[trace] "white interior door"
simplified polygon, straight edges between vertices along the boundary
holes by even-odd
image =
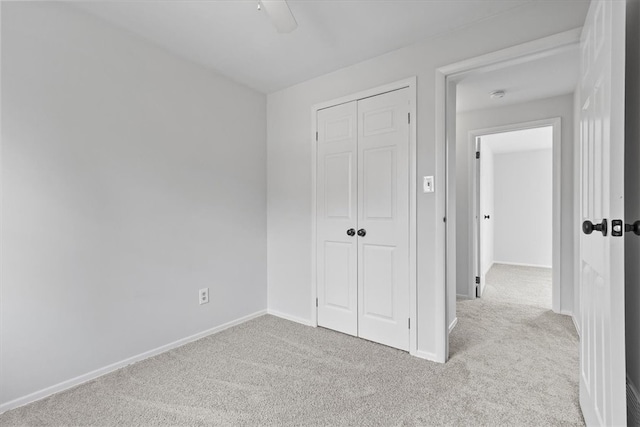
[[[316,255],[318,308],[317,317],[318,325],[352,335],[357,336],[358,332],[357,309],[357,238],[355,234],[357,227],[357,121],[356,113],[357,105],[355,101],[318,111],[317,118],[318,133],[317,150],[317,206],[316,211],[317,241]]]
[[[474,242],[473,242],[475,250],[473,259],[475,275],[475,297],[480,297],[482,294],[482,287],[483,282],[482,277],[482,220],[481,197],[481,164],[480,160],[481,142],[481,137],[476,137],[475,142],[475,179],[474,186],[475,188],[473,197],[474,201]]]
[[[363,338],[405,350],[409,349],[409,127],[408,119],[409,109],[409,89],[402,89],[358,101],[358,280],[359,336]]]
[[[580,403],[587,425],[626,425],[624,298],[624,237],[612,236],[611,220],[623,218],[624,208],[624,95],[625,1],[593,0],[583,30],[580,98],[581,102],[581,218],[583,222],[580,245],[581,327],[580,368]],[[600,230],[606,222],[608,230]],[[597,228],[592,230],[591,224],[597,224]]]

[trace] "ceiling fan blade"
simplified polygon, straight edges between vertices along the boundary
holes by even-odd
[[[298,25],[286,1],[287,0],[261,0],[260,3],[268,15],[272,23],[276,28],[279,33],[289,33],[296,29]]]

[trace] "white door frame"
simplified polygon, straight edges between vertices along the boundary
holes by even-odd
[[[416,113],[417,87],[417,81],[416,76],[373,88],[339,98],[313,105],[311,109],[311,119],[312,125],[311,130],[312,152],[311,166],[312,172],[311,192],[312,196],[312,226],[311,235],[312,257],[311,261],[312,273],[311,311],[312,315],[311,326],[317,327],[317,293],[316,246],[317,242],[316,229],[316,222],[317,208],[316,204],[317,158],[317,112],[322,109],[345,103],[354,101],[405,88],[409,89],[410,108],[409,151],[409,193],[409,271],[410,277],[409,281],[410,325],[410,342],[409,351],[413,356],[417,350],[417,274],[416,251],[417,240],[416,213],[416,159],[416,127],[417,117]]]
[[[514,65],[545,57],[574,48],[580,43],[581,28],[575,29],[473,58],[442,67],[435,71],[435,90],[436,174],[436,182],[447,182],[444,186],[445,191],[436,191],[436,215],[455,217],[455,193],[450,191],[450,181],[456,178],[447,171],[455,171],[455,134],[455,116],[451,117],[455,112],[457,82],[469,73],[481,69],[485,71],[502,68],[506,65]],[[456,277],[451,273],[456,271],[455,247],[455,224],[448,220],[436,233],[436,293],[439,301],[436,307],[442,307],[438,312],[436,330],[437,337],[435,359],[444,362],[448,359],[449,326],[447,322],[447,302],[451,292],[456,293],[456,281],[448,282],[447,277]]]
[[[559,314],[561,307],[561,297],[560,280],[561,266],[560,262],[562,229],[561,224],[561,129],[561,117],[552,118],[505,125],[469,131],[468,138],[470,144],[475,143],[476,138],[492,134],[552,126],[552,163],[552,189],[553,193],[552,200],[552,310]],[[470,175],[473,191],[469,191],[469,206],[474,206],[468,219],[470,232],[474,233],[475,227],[474,223],[476,214],[480,218],[481,213],[477,211],[478,207],[473,203],[475,194],[478,190],[478,180],[477,176],[478,164],[475,158],[475,148],[472,152],[473,157],[474,173]],[[476,292],[474,265],[469,262],[469,299],[475,298]],[[475,245],[470,245],[471,257],[476,252]]]

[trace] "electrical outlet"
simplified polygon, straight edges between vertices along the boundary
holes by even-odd
[[[200,305],[205,304],[209,302],[209,290],[208,288],[204,288],[199,290],[199,303]]]

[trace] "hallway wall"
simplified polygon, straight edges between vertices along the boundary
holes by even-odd
[[[494,196],[494,262],[552,268],[552,213],[553,191],[552,185],[553,165],[552,149],[546,149],[495,154]]]

